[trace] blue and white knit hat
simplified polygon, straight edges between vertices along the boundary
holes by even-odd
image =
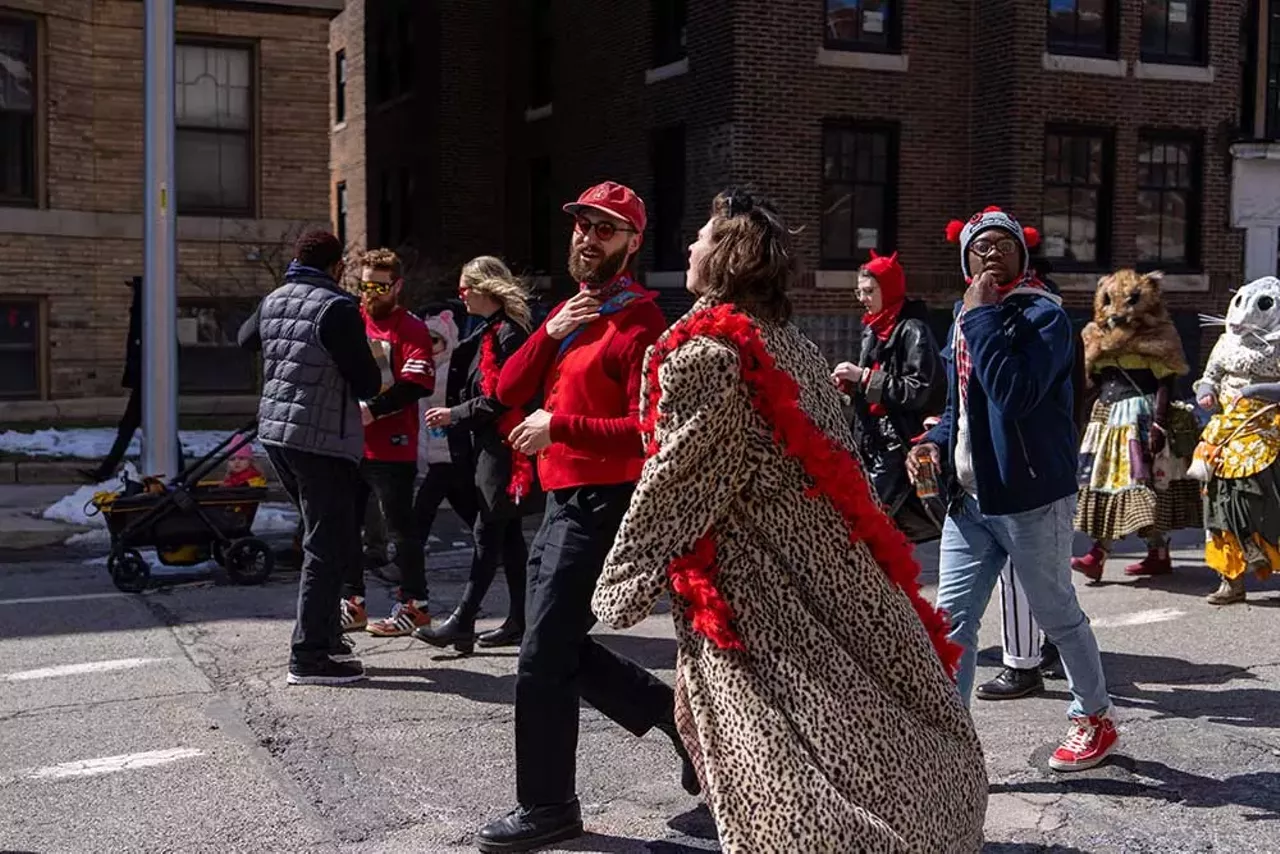
[[[968,260],[968,253],[970,246],[977,235],[989,229],[998,229],[1006,232],[1019,241],[1023,251],[1024,266],[1022,273],[1027,273],[1030,268],[1030,250],[1040,243],[1040,234],[1035,228],[1022,226],[1017,220],[997,206],[990,206],[970,217],[968,221],[952,220],[947,226],[946,235],[949,242],[958,243],[961,248],[961,268],[967,281],[971,278]]]

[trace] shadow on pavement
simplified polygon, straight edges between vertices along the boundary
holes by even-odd
[[[985,844],[982,850],[982,854],[1091,854],[1091,852],[1073,847],[1055,845],[1051,846],[1045,846],[1033,844],[1017,843],[994,842]]]
[[[1230,688],[1223,690],[1202,690],[1195,686],[1219,686],[1238,681],[1258,683],[1261,677],[1236,665],[1192,663],[1166,656],[1148,656],[1125,653],[1103,652],[1102,657],[1111,693],[1116,706],[1156,710],[1158,718],[1202,719],[1214,723],[1232,726],[1266,728],[1280,727],[1280,692],[1270,689],[1250,687]],[[1134,683],[1167,687],[1168,690],[1151,690]]]
[[[658,638],[633,634],[611,634],[607,635],[593,634],[592,638],[598,641],[604,646],[649,670],[671,670],[675,668],[677,642],[670,638]]]
[[[462,669],[420,668],[393,668],[373,666],[366,666],[368,681],[356,683],[348,687],[366,690],[393,690],[451,694],[482,703],[497,704],[510,704],[514,702],[515,686],[515,673],[498,676]]]
[[[1245,817],[1248,821],[1280,820],[1280,773],[1266,772],[1237,775],[1220,780],[1175,769],[1163,763],[1115,756],[1109,765],[1150,781],[1097,776],[1057,778],[1051,780],[1001,784],[992,784],[990,793],[1061,794],[1065,792],[1107,797],[1141,798],[1179,804],[1184,807],[1210,809],[1228,806],[1236,806],[1258,811]]]

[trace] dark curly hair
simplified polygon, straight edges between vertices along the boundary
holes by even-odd
[[[318,270],[327,271],[343,259],[343,247],[337,237],[328,231],[318,229],[304,232],[295,243],[294,256],[298,263]]]
[[[772,201],[749,187],[732,187],[717,195],[711,205],[711,239],[713,247],[703,259],[698,272],[704,295],[720,302],[731,303],[764,320],[783,322],[790,320],[793,310],[787,291],[796,272],[796,261],[791,232],[783,222]]]

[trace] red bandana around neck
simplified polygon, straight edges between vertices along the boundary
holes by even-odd
[[[947,673],[954,679],[962,649],[948,638],[950,620],[921,594],[919,581],[920,567],[914,556],[914,547],[881,509],[853,453],[820,429],[800,405],[800,385],[790,374],[778,367],[755,323],[729,303],[699,309],[673,326],[655,345],[646,369],[648,390],[642,427],[648,457],[658,453],[656,429],[660,420],[660,368],[664,359],[685,343],[702,335],[729,342],[739,353],[742,379],[750,392],[752,406],[765,423],[783,453],[801,463],[812,484],[807,493],[809,498],[828,500],[844,519],[850,543],[864,542],[881,570],[907,597],[924,626]],[[716,588],[716,532],[713,526],[686,551],[667,566],[673,589],[683,599],[694,629],[722,649],[745,649],[734,629],[732,608]]]
[[[633,280],[628,272],[623,271],[608,282],[595,289],[586,283],[579,283],[580,290],[591,291],[594,297],[602,302],[609,300],[632,286]]]
[[[865,326],[869,327],[881,342],[887,341],[896,326],[898,319],[906,300],[899,300],[896,304],[882,308],[879,312],[864,314],[862,321]]]

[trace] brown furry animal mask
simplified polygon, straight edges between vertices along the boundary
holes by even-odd
[[[1095,297],[1093,319],[1081,333],[1085,346],[1086,369],[1091,373],[1098,358],[1128,355],[1145,356],[1160,362],[1180,376],[1189,372],[1180,337],[1168,313],[1160,288],[1161,272],[1141,273],[1127,269],[1100,278]]]

